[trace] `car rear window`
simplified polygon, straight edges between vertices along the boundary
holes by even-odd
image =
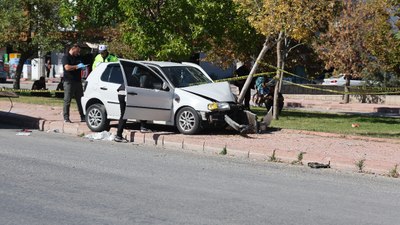
[[[124,83],[121,69],[119,65],[116,66],[114,65],[110,66],[108,66],[101,76],[101,80],[105,82],[120,84]]]

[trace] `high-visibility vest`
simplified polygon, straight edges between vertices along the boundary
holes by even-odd
[[[103,62],[114,62],[118,61],[118,59],[115,55],[109,54],[108,55],[105,59],[100,55],[102,54],[98,54],[95,58],[94,62],[92,66],[92,70],[94,70],[98,64],[102,63]]]

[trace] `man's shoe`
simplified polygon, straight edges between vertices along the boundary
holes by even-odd
[[[115,136],[114,141],[117,142],[125,142],[123,143],[127,142],[127,140],[119,136]]]
[[[151,130],[144,127],[141,127],[140,132],[142,133],[146,133],[153,132]]]
[[[65,119],[64,122],[65,123],[71,123],[73,122],[69,119]]]

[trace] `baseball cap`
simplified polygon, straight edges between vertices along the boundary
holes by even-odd
[[[99,48],[98,49],[101,54],[102,52],[107,50],[107,46],[105,45],[99,45]]]

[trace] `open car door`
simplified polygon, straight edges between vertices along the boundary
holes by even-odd
[[[129,119],[159,121],[169,121],[172,119],[173,95],[174,97],[173,90],[165,80],[164,78],[154,72],[148,67],[140,63],[128,60],[120,59],[119,61],[123,74],[127,97],[126,98],[126,108],[124,116],[125,119]]]

